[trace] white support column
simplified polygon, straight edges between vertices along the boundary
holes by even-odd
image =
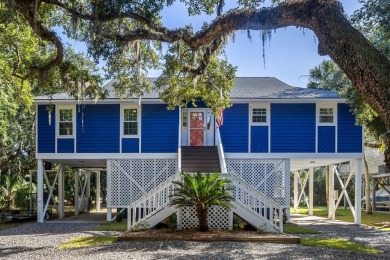
[[[294,214],[298,214],[298,209],[299,203],[298,198],[299,194],[298,185],[298,180],[299,176],[298,175],[298,171],[294,171],[294,185],[293,189],[295,190],[293,190],[294,196]]]
[[[335,204],[334,197],[334,165],[332,164],[328,166],[329,182],[329,192],[328,190],[329,197],[328,202],[329,200],[328,214],[328,218],[332,220],[336,219],[335,218],[335,211],[336,209],[334,208]]]
[[[361,192],[362,186],[362,172],[363,164],[362,159],[358,159],[356,160],[355,179],[355,218],[354,223],[357,224],[361,224],[361,198],[362,190]]]
[[[112,208],[108,208],[107,206],[107,221],[112,221]]]
[[[59,171],[58,184],[58,218],[62,219],[63,218],[64,218],[64,180],[65,166],[61,164],[60,167]]]
[[[44,186],[44,164],[42,159],[38,159],[37,162],[37,205],[37,222],[42,223],[43,223],[44,219],[43,212],[44,204],[43,206],[44,200],[43,196]]]
[[[309,168],[309,211],[308,215],[311,216],[313,216],[313,209],[314,191],[314,172],[313,168]]]
[[[97,171],[96,174],[96,202],[95,201],[96,205],[96,211],[99,212],[100,210],[100,171]]]
[[[33,210],[34,207],[33,202],[34,204],[33,199],[33,194],[32,196],[33,190],[33,184],[32,186],[33,178],[33,173],[31,170],[29,173],[30,178],[29,183],[29,210]],[[0,171],[0,179],[1,177],[1,169]]]
[[[79,213],[79,169],[78,169],[76,170],[75,171],[75,177],[74,196],[74,205],[75,215],[78,215]]]
[[[91,173],[92,172],[88,171],[86,173],[86,180],[87,184],[86,191],[86,197],[89,198],[90,196],[90,179]]]
[[[86,190],[86,210],[89,214],[91,208],[90,207],[91,203],[90,205],[91,200],[90,196],[92,195],[90,194],[91,188],[91,177],[90,179],[91,175],[91,171],[87,170],[89,171],[86,171],[86,187],[87,185]]]

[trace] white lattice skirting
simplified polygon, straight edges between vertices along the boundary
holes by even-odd
[[[233,225],[233,213],[231,210],[224,208],[220,206],[212,206],[208,212],[208,224],[210,228],[214,228],[227,229],[231,228]],[[184,207],[179,209],[178,210],[178,217],[177,221],[178,225],[178,229],[183,229],[198,228],[199,223],[195,209],[195,207]]]
[[[275,202],[283,207],[290,207],[290,159],[226,159],[227,171],[235,174],[243,179],[255,188],[264,194]]]
[[[173,175],[174,175],[177,170],[177,159],[111,159],[107,161],[107,207],[113,208],[117,207],[119,208],[126,207],[139,198]]]

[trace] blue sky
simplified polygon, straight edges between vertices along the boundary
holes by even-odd
[[[265,45],[265,67],[263,57],[263,46],[259,31],[255,31],[251,32],[252,40],[248,39],[246,31],[236,33],[235,41],[229,40],[226,51],[227,57],[230,63],[237,67],[237,76],[246,77],[252,76],[261,77],[275,77],[293,86],[302,87],[306,87],[308,81],[307,77],[309,70],[320,63],[323,59],[329,59],[329,56],[320,56],[317,51],[317,40],[315,36],[311,31],[293,27],[278,29],[272,33],[271,41]],[[189,18],[186,11],[180,3],[171,7],[163,13],[163,22],[169,28],[173,28],[180,27],[186,24],[191,23],[195,29],[200,29],[204,20],[212,20],[214,17],[201,16]],[[345,13],[349,15],[361,6],[357,0],[341,0]],[[159,76],[158,71],[151,71],[148,76]]]
[[[293,86],[302,87],[306,87],[308,80],[307,76],[310,69],[319,64],[323,60],[330,58],[327,56],[320,56],[317,51],[317,40],[315,36],[311,31],[293,27],[278,29],[272,33],[271,41],[266,43],[265,48],[265,66],[263,58],[263,46],[259,32],[255,31],[251,32],[252,40],[248,39],[246,31],[237,31],[235,41],[230,40],[226,49],[226,54],[230,63],[237,67],[237,76],[246,77],[275,77]],[[188,17],[187,11],[180,2],[175,4],[163,11],[163,21],[164,25],[171,29],[184,26],[191,23],[195,30],[199,30],[205,20],[210,21],[216,17],[200,16]],[[351,15],[354,11],[360,7],[358,0],[341,0],[344,10],[347,15]],[[79,51],[85,51],[85,45],[70,41]],[[159,76],[159,71],[150,71],[148,76],[153,77]],[[65,41],[66,38],[59,33]],[[234,3],[237,1],[229,1]]]

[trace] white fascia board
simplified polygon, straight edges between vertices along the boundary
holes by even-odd
[[[364,157],[363,153],[225,153],[225,158],[228,159],[347,159],[345,160],[354,159],[360,159]]]
[[[235,98],[231,98],[230,101],[232,103],[242,103],[259,102],[280,103],[307,103],[328,102],[347,103],[346,99],[340,98],[302,98],[286,99],[258,98],[241,98],[237,99]]]
[[[102,160],[111,159],[178,159],[178,153],[122,153],[124,154],[116,153],[76,153],[78,154],[70,153],[36,153],[36,159],[44,159],[48,160],[50,159],[57,160],[61,159],[65,160],[67,159],[72,160],[72,159],[76,160],[99,159],[104,159]]]
[[[347,103],[346,99],[340,98],[297,98],[291,99],[269,98],[231,98],[230,101],[232,103],[243,103],[258,102],[281,103],[307,103],[328,102],[330,101],[340,103]],[[139,103],[139,99],[130,99],[126,100],[122,99],[106,99],[102,100],[82,100],[81,104],[106,104],[129,103]],[[78,100],[70,99],[35,99],[33,103],[38,104],[44,104],[67,103],[71,103],[80,104]],[[141,98],[141,104],[147,103],[154,104],[165,104],[162,100],[158,98]]]
[[[117,103],[124,104],[139,104],[139,99],[131,99],[127,100],[121,99],[114,99],[96,100],[98,101],[92,100],[84,100],[81,102],[78,101],[73,99],[54,99],[50,100],[46,99],[35,99],[33,103],[38,104],[55,104],[59,103],[72,104],[119,104]],[[165,103],[161,100],[156,98],[157,99],[141,99],[141,104],[147,103],[158,104]]]

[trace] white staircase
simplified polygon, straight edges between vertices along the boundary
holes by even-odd
[[[235,174],[231,173],[226,173],[227,171],[226,163],[221,139],[219,129],[216,129],[216,138],[221,170],[225,177],[231,180],[232,195],[235,199],[231,203],[233,207],[232,209],[234,213],[242,218],[254,227],[263,229],[268,232],[278,232],[283,233],[283,210],[281,206],[275,202],[241,178]]]
[[[216,130],[217,138],[217,143],[220,166],[223,177],[227,178],[231,181],[230,185],[232,189],[231,193],[235,200],[231,202],[233,212],[255,227],[260,228],[268,232],[283,232],[283,208],[278,204],[259,191],[237,175],[232,173],[227,173],[223,149],[219,132],[219,129]],[[170,195],[173,194],[175,186],[172,181],[180,180],[181,160],[180,156],[181,152],[179,147],[179,153],[178,172],[128,206],[127,230],[134,229],[139,223],[147,223],[149,227],[153,227],[172,214],[177,210],[174,206],[170,206]]]
[[[174,188],[175,185],[172,182],[180,179],[180,172],[178,172],[169,178],[165,181],[160,184],[137,200],[130,204],[127,208],[128,212],[127,223],[127,230],[131,230],[136,226],[141,223],[147,223],[147,227],[152,227],[156,225],[163,220],[172,214],[176,212],[176,208],[174,206],[170,206],[170,195],[173,194]]]
[[[234,174],[225,174],[222,175],[231,180],[232,196],[236,199],[231,202],[233,212],[253,226],[268,232],[283,232],[283,212],[282,207],[253,187],[244,180]]]

